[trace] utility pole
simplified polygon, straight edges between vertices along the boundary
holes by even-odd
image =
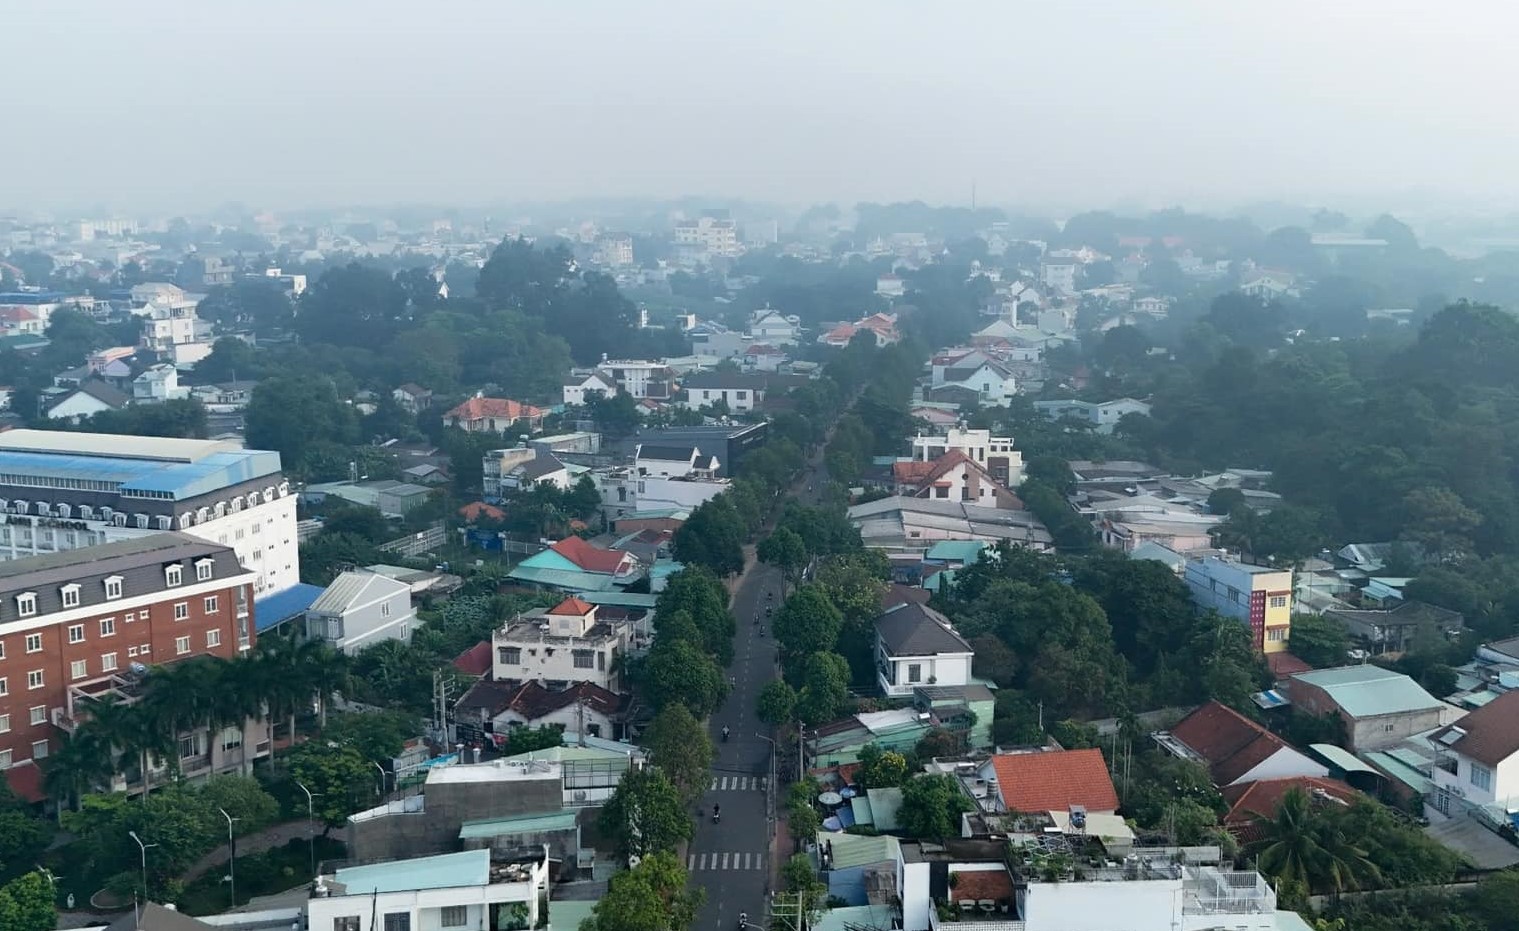
[[[803,722],[799,720],[797,726],[798,752],[798,771],[797,778],[798,782],[802,781],[805,777],[804,729]]]

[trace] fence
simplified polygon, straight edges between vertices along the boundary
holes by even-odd
[[[425,530],[381,544],[378,548],[382,551],[405,557],[414,557],[438,549],[447,542],[447,532],[442,522],[438,522]]]

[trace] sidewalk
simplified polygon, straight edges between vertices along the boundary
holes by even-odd
[[[306,839],[308,822],[305,818],[274,825],[252,834],[237,838],[236,847],[240,857],[282,846],[294,839]],[[186,871],[181,879],[188,883],[229,860],[231,851],[228,845],[224,844],[203,857]]]
[[[794,846],[789,830],[788,822],[782,818],[776,818],[775,831],[771,840],[770,859],[770,874],[767,879],[768,885],[767,894],[783,889],[782,870],[787,860],[791,857]]]

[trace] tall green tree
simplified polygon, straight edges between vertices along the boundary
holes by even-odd
[[[796,590],[784,603],[774,619],[773,627],[776,639],[789,654],[802,654],[831,651],[836,645],[844,618],[821,589],[808,584]]]
[[[689,888],[686,872],[672,852],[658,852],[647,856],[634,868],[614,875],[609,882],[606,893],[595,905],[592,915],[582,922],[579,931],[686,931],[691,927],[704,900],[704,889]]]
[[[948,837],[957,837],[960,833],[960,814],[970,809],[970,804],[951,776],[921,774],[907,781],[903,787],[900,821],[905,831],[911,836],[941,840]]]
[[[40,871],[33,871],[10,881],[0,888],[0,926],[10,931],[53,931],[57,924],[56,897],[53,881]]]
[[[627,772],[599,815],[598,825],[603,834],[612,840],[622,858],[634,855],[643,857],[662,852],[672,852],[679,843],[690,839],[693,831],[693,822],[683,803],[680,792],[664,773],[654,767]]]
[[[638,676],[647,699],[659,709],[670,703],[684,704],[693,715],[705,716],[718,708],[728,692],[728,684],[716,663],[696,646],[686,641],[657,643],[641,663]]]
[[[1256,830],[1260,838],[1249,847],[1260,870],[1277,881],[1297,884],[1312,890],[1340,892],[1358,888],[1362,881],[1377,878],[1378,871],[1368,858],[1367,851],[1359,847],[1332,822],[1316,818],[1309,795],[1300,788],[1293,788],[1283,795],[1274,814],[1256,817]]]
[[[644,741],[654,764],[675,786],[686,804],[692,804],[702,795],[710,781],[714,753],[710,736],[684,703],[674,702],[665,705],[645,732]]]
[[[787,585],[794,585],[809,561],[805,545],[800,536],[788,528],[780,527],[769,536],[760,542],[757,548],[757,555],[760,560],[775,567],[781,571]]]

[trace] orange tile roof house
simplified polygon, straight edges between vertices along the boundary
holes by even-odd
[[[998,754],[982,765],[982,778],[994,779],[1004,811],[1030,813],[1069,810],[1071,806],[1082,806],[1090,813],[1112,814],[1119,807],[1119,801],[1100,749],[1090,749]]]
[[[486,397],[475,395],[444,414],[445,423],[472,433],[503,433],[519,422],[534,430],[541,426],[542,421],[547,412],[540,408],[513,400]]]
[[[1275,814],[1283,796],[1291,789],[1300,788],[1313,800],[1323,804],[1350,805],[1361,797],[1360,793],[1344,783],[1324,778],[1302,776],[1276,779],[1266,779],[1227,787],[1221,792],[1230,809],[1221,822],[1241,841],[1248,842],[1257,839],[1256,822],[1258,818],[1270,818]]]
[[[1289,745],[1281,738],[1235,711],[1215,701],[1211,701],[1191,713],[1168,732],[1158,732],[1153,736],[1162,747],[1177,757],[1200,763],[1208,768],[1215,785],[1221,788],[1265,779],[1295,777],[1326,777],[1328,768]]]

